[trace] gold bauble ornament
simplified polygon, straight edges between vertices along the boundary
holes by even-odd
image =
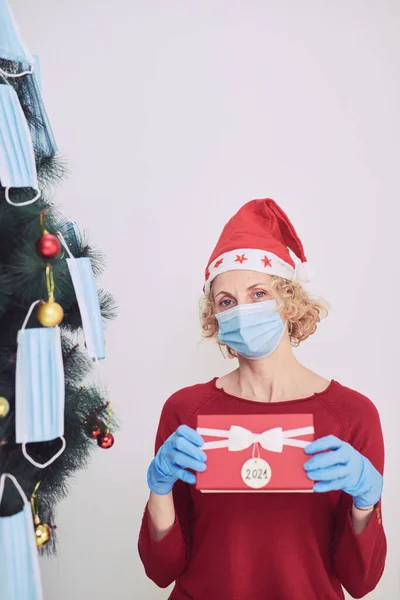
[[[8,414],[9,410],[9,404],[8,400],[4,397],[0,397],[0,418],[3,418]]]
[[[54,298],[50,297],[47,302],[42,302],[39,306],[37,313],[37,317],[39,321],[43,326],[48,327],[53,327],[60,324],[62,322],[64,315],[63,309],[59,303],[55,302]]]
[[[35,535],[36,543],[37,547],[42,547],[46,545],[50,541],[51,537],[51,530],[49,525],[40,523],[40,519],[37,514],[34,519],[35,523]]]

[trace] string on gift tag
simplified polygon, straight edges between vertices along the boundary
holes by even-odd
[[[259,444],[257,441],[255,444],[254,442],[252,453],[252,459],[258,459],[261,457],[260,453]],[[255,455],[257,451],[257,456],[255,456]]]

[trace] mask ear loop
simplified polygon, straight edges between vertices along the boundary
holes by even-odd
[[[19,202],[13,202],[9,197],[9,192],[10,188],[8,186],[5,190],[5,196],[7,203],[13,206],[18,207],[22,207],[30,205],[37,201],[41,196],[41,194],[40,190],[36,190],[36,195],[34,198],[27,201],[22,202],[18,203]]]
[[[22,442],[22,451],[25,458],[32,464],[38,468],[43,469],[47,467],[55,461],[64,451],[66,447],[66,441],[64,436],[60,436],[61,442],[62,440],[62,445],[59,451],[49,460],[45,463],[39,463],[32,458],[27,452],[26,447],[26,442]]]
[[[2,71],[0,67],[0,76],[4,81],[7,85],[11,85],[8,81],[6,77],[4,76]]]
[[[24,76],[24,75],[33,74],[34,69],[34,65],[30,65],[30,70],[25,71],[18,73],[10,73],[0,68],[0,75],[4,78],[18,78]]]
[[[62,445],[60,449],[50,460],[45,463],[39,463],[34,460],[27,452],[26,447],[27,442],[22,442],[22,451],[25,458],[32,464],[38,468],[43,469],[53,463],[64,451],[66,447],[66,441],[64,436],[60,436],[61,442],[62,440]],[[27,324],[35,306],[41,302],[38,300],[33,302],[27,314],[20,331],[23,336],[26,329]]]
[[[71,258],[73,259],[75,258],[72,254],[65,239],[63,235],[59,230],[57,233],[57,235],[68,254],[70,259]]]
[[[15,486],[22,498],[24,502],[24,504],[28,503],[28,500],[21,486],[15,477],[15,476],[9,473],[4,473],[1,475],[0,482],[0,505],[1,503],[5,486],[5,481],[7,477],[12,480]]]
[[[21,329],[22,332],[24,332],[26,328],[28,322],[32,314],[33,310],[36,305],[40,303],[40,300],[37,300],[32,303],[29,309],[22,326]]]

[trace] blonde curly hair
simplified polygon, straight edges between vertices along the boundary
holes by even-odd
[[[328,305],[323,299],[311,297],[298,282],[293,282],[275,275],[272,279],[272,291],[278,303],[278,310],[286,315],[288,331],[292,346],[296,347],[316,331],[319,322],[328,315]],[[216,307],[211,287],[209,294],[202,296],[199,301],[200,313],[200,319],[204,338],[209,339],[214,338],[221,348],[225,348],[229,358],[237,357],[236,351],[221,343],[218,338],[218,322],[216,318]]]

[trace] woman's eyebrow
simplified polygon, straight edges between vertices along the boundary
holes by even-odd
[[[260,282],[262,283],[257,283],[253,285],[246,289],[248,290],[245,291],[250,291],[256,287],[261,286],[265,286],[268,284]]]
[[[222,295],[227,295],[233,297],[233,295],[228,292],[224,291],[222,291],[220,292],[214,296],[214,299],[216,299],[219,295],[224,294]]]
[[[251,285],[253,286],[248,287],[246,291],[250,291],[255,288],[259,286],[266,286],[266,283],[264,283],[260,282],[262,283],[258,283]],[[220,294],[227,295],[232,297],[234,296],[230,293],[225,291],[222,291],[215,295],[214,299],[216,299]]]

